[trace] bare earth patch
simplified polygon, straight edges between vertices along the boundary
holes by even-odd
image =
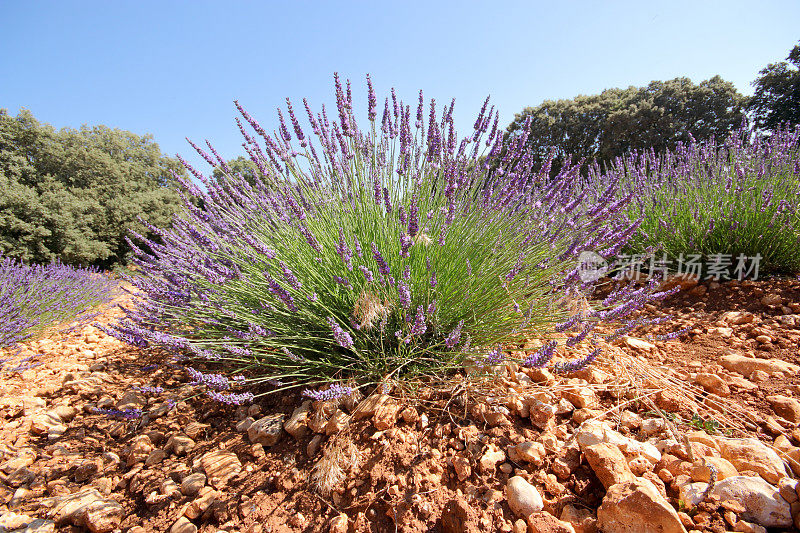
[[[800,472],[800,366],[800,282],[788,278],[739,283],[705,284],[684,291],[644,313],[676,316],[661,333],[689,326],[690,334],[668,342],[626,339],[611,345],[596,366],[566,377],[510,365],[496,368],[479,384],[457,376],[444,387],[417,390],[413,396],[391,386],[366,398],[356,397],[326,402],[304,402],[297,393],[268,395],[249,406],[234,408],[215,403],[193,387],[182,368],[167,364],[167,355],[129,347],[91,327],[27,344],[20,353],[5,353],[0,382],[0,531],[260,532],[511,531],[573,532],[674,531],[793,531],[800,515],[796,477]],[[110,307],[100,319],[110,321],[121,313]]]

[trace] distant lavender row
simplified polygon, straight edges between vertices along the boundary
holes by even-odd
[[[0,257],[0,347],[12,346],[24,340],[28,340],[58,324],[91,318],[87,315],[96,306],[109,300],[115,285],[110,279],[93,269],[74,268],[58,263],[43,266],[27,265],[9,258]]]
[[[185,208],[169,230],[153,228],[159,242],[134,235],[135,261],[142,273],[131,279],[142,297],[109,332],[134,345],[166,347],[182,360],[203,362],[218,369],[208,375],[189,370],[196,382],[216,391],[258,382],[289,386],[330,381],[375,382],[385,377],[445,372],[477,358],[495,365],[511,345],[553,333],[559,321],[570,320],[558,330],[580,332],[571,345],[596,342],[595,325],[608,320],[630,330],[642,324],[626,318],[654,296],[655,286],[620,291],[603,306],[570,318],[570,302],[591,292],[592,286],[581,281],[577,258],[584,249],[614,256],[637,229],[639,221],[623,215],[632,194],[619,196],[617,180],[599,189],[586,188],[575,167],[565,167],[555,181],[546,179],[550,168],[534,173],[524,134],[505,146],[497,112],[485,102],[468,136],[458,137],[453,121],[454,101],[442,106],[423,97],[408,105],[391,92],[381,107],[367,78],[366,129],[359,127],[349,85],[335,77],[336,109],[314,112],[304,99],[305,126],[290,102],[278,112],[279,130],[270,134],[237,103],[245,150],[259,170],[255,183],[233,173],[209,142],[207,151],[193,144],[200,155],[222,174],[214,179],[183,162],[197,182],[182,181]],[[556,345],[548,342],[543,350],[520,362],[532,366],[548,365],[556,352]],[[599,354],[591,348],[587,357],[559,366],[566,371],[581,368]],[[230,394],[229,403],[248,397]]]
[[[800,151],[800,129],[776,131],[769,137],[764,137],[743,126],[718,147],[714,139],[682,145],[661,157],[651,154],[635,154],[619,162],[609,175],[635,193],[635,200],[629,208],[629,215],[642,218],[642,225],[630,242],[630,252],[639,253],[655,248],[658,258],[675,261],[682,255],[699,254],[706,263],[717,253],[731,258],[735,267],[737,257],[760,257],[761,271],[792,273],[800,271]]]

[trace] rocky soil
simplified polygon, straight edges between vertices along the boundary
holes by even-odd
[[[311,403],[292,393],[262,396],[252,405],[236,408],[214,403],[192,385],[184,370],[161,353],[130,348],[90,326],[27,344],[19,353],[4,353],[0,378],[0,532],[109,531],[144,533],[327,531],[336,532],[428,531],[665,533],[695,531],[792,531],[800,527],[800,380],[800,283],[795,279],[700,284],[684,283],[684,291],[645,312],[649,315],[674,314],[669,329],[692,328],[686,336],[664,342],[626,338],[609,347],[597,365],[567,377],[505,364],[488,370],[482,381],[456,376],[450,382],[408,393],[388,382],[366,396]],[[121,312],[109,307],[99,320],[111,320]],[[516,351],[534,350],[539,343],[532,341]],[[114,415],[141,411],[139,418]]]

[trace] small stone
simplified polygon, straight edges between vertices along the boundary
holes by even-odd
[[[716,483],[710,493],[724,500],[734,500],[740,502],[746,509],[740,516],[745,520],[752,521],[765,527],[789,527],[793,524],[790,504],[781,497],[777,489],[759,477],[741,476],[734,476]]]
[[[525,519],[517,519],[512,526],[512,533],[528,533],[528,525]]]
[[[506,498],[510,508],[519,517],[526,518],[532,513],[540,511],[544,508],[544,503],[541,496],[535,487],[529,483],[526,479],[520,476],[514,476],[508,480],[506,487]]]
[[[169,437],[165,446],[165,450],[174,454],[177,456],[181,456],[185,455],[194,448],[195,442],[190,438],[184,435],[176,434]]]
[[[238,422],[235,427],[236,431],[241,432],[246,432],[255,421],[252,417],[248,416]]]
[[[26,526],[34,520],[32,517],[24,514],[18,514],[14,512],[5,512],[0,511],[0,532],[2,532],[20,529]]]
[[[765,445],[758,440],[753,438],[739,439],[718,437],[716,441],[722,456],[730,462],[740,472],[751,470],[757,473],[767,481],[771,483],[777,483],[785,474],[785,468],[782,461],[775,451]]]
[[[124,516],[124,510],[120,504],[113,500],[97,500],[90,504],[82,511],[80,522],[85,526],[93,533],[107,533],[113,531],[120,525]]]
[[[786,477],[788,478],[782,478],[778,484],[779,491],[784,500],[791,504],[799,500],[797,490],[800,489],[800,483],[796,480]]]
[[[170,533],[197,533],[198,529],[188,518],[182,516],[174,523],[170,529]]]
[[[727,383],[722,378],[715,374],[707,373],[698,373],[694,380],[695,384],[699,385],[705,390],[710,393],[715,394],[721,397],[725,397],[730,396],[731,391]]]
[[[394,426],[397,420],[400,409],[399,405],[393,402],[386,402],[377,408],[373,417],[373,425],[378,431],[388,429]]]
[[[353,420],[359,420],[363,418],[368,418],[374,416],[379,407],[389,400],[389,396],[385,394],[373,394],[360,402],[353,413]]]
[[[769,375],[774,372],[784,372],[791,375],[796,375],[800,370],[800,366],[778,359],[764,359],[748,357],[734,353],[730,353],[721,357],[720,361],[724,368],[729,371],[736,372],[744,376],[750,376],[754,371],[758,370]]]
[[[56,526],[55,522],[45,519],[36,519],[26,525],[28,526],[25,529],[14,533],[54,533]]]
[[[525,441],[509,448],[509,455],[514,462],[524,461],[530,463],[534,466],[540,466],[543,464],[546,452],[544,445],[538,442]]]
[[[252,443],[259,443],[266,447],[272,446],[277,443],[281,436],[283,428],[282,426],[285,418],[285,414],[274,414],[268,415],[254,422],[247,430],[249,439]]]
[[[443,510],[441,520],[443,533],[460,533],[472,530],[469,518],[470,512],[469,506],[463,498],[456,498],[448,501]]]
[[[284,428],[286,432],[299,441],[308,434],[309,430],[307,421],[311,410],[312,402],[309,400],[305,400],[300,406],[295,409],[290,417],[284,424]]]
[[[634,481],[614,485],[609,488],[597,513],[597,527],[605,533],[687,533],[676,511],[662,495],[651,481],[637,477]]]
[[[452,461],[453,466],[458,478],[462,482],[470,477],[472,472],[469,460],[464,457],[459,455],[454,457]]]
[[[591,446],[587,446],[583,451],[589,464],[605,488],[607,489],[616,484],[635,480],[635,477],[631,471],[623,454],[616,446],[608,443],[600,443]]]
[[[499,449],[493,444],[491,444],[483,455],[479,461],[480,470],[484,473],[491,473],[495,471],[497,463],[506,460],[506,453]]]
[[[331,519],[328,525],[328,529],[329,533],[348,533],[348,525],[349,521],[347,516],[344,512],[339,514]]]
[[[775,413],[781,417],[793,423],[800,422],[800,401],[786,396],[778,395],[773,395],[771,396],[767,396],[766,400],[770,403]]]
[[[197,473],[193,473],[185,477],[181,483],[180,488],[180,492],[186,496],[191,497],[195,497],[204,486],[205,488],[206,480],[206,475],[198,472]]]
[[[527,517],[527,521],[530,533],[576,533],[572,525],[559,519],[547,512],[542,511],[532,513]]]
[[[587,408],[592,408],[598,404],[598,400],[595,391],[591,388],[587,386],[581,386],[567,389],[562,392],[562,396],[571,403],[578,409]]]
[[[60,405],[55,407],[50,411],[60,418],[64,422],[68,423],[74,419],[78,412],[76,408],[70,405]]]
[[[631,337],[625,336],[624,339],[624,343],[629,347],[642,352],[648,353],[653,352],[657,347],[653,344],[643,340]]]
[[[219,450],[207,453],[201,458],[200,462],[210,484],[217,489],[221,489],[225,487],[230,479],[242,470],[242,465],[236,454],[230,451],[224,450]]]
[[[324,431],[327,436],[337,434],[345,428],[349,422],[350,416],[341,409],[337,409],[327,423]]]
[[[164,449],[154,449],[150,454],[145,461],[145,466],[151,466],[159,463],[163,461],[167,455]]]

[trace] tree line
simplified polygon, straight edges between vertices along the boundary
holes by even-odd
[[[516,115],[506,131],[506,140],[514,139],[529,120],[531,131],[526,143],[540,166],[552,155],[553,159],[551,174],[555,174],[567,162],[582,162],[583,172],[593,163],[602,167],[631,151],[654,150],[657,154],[693,139],[704,140],[711,138],[723,139],[748,116],[763,130],[774,130],[784,124],[800,125],[800,44],[792,48],[786,61],[770,64],[762,70],[754,82],[755,94],[748,98],[739,93],[732,84],[717,76],[697,84],[684,77],[666,81],[654,81],[646,86],[608,89],[597,95],[581,95],[572,99],[548,100],[535,107],[526,108]]]
[[[46,263],[57,259],[68,264],[107,268],[126,261],[129,251],[125,238],[131,230],[153,238],[139,217],[158,227],[166,227],[181,202],[173,184],[173,172],[186,176],[178,160],[165,156],[151,136],[100,126],[58,130],[38,120],[25,108],[15,117],[0,108],[0,254],[32,263]],[[552,173],[569,161],[582,161],[584,171],[592,164],[604,165],[633,150],[665,151],[691,139],[723,138],[749,115],[763,130],[774,130],[783,124],[800,125],[800,45],[795,45],[785,61],[767,65],[753,83],[756,92],[750,99],[740,94],[731,83],[717,76],[697,84],[686,78],[652,82],[646,86],[609,89],[597,94],[562,100],[549,100],[521,111],[507,128],[506,140],[513,139],[528,120],[532,131],[526,143],[540,165],[553,153]],[[228,166],[252,180],[258,179],[256,166],[247,158],[237,157]]]

